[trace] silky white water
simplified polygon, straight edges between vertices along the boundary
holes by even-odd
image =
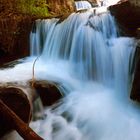
[[[119,37],[114,19],[108,12],[104,13],[96,14],[91,11],[88,11],[84,13],[74,13],[62,22],[57,19],[40,20],[36,21],[36,30],[31,33],[31,56],[22,63],[17,65],[13,68],[4,70],[0,70],[0,78],[2,83],[14,81],[23,83],[32,78],[32,66],[36,57],[40,56],[35,65],[35,79],[45,79],[54,81],[59,83],[63,86],[59,89],[63,91],[64,97],[58,104],[45,109],[46,118],[43,120],[39,120],[31,125],[38,134],[47,140],[139,140],[140,136],[139,130],[140,128],[140,109],[136,104],[129,100],[129,97],[133,72],[132,64],[135,51],[135,41],[133,38]]]
[[[96,0],[96,2],[89,1],[83,0],[78,0],[80,1],[75,1],[75,9],[78,10],[76,11],[89,9],[93,7],[98,7],[99,8],[100,7],[107,6],[107,7],[111,5],[117,4],[120,0]]]

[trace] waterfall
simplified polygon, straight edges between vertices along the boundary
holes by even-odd
[[[88,9],[92,8],[92,5],[87,1],[75,1],[75,6],[77,11],[81,10]]]
[[[64,94],[64,98],[54,105],[45,109],[46,119],[31,123],[31,125],[37,133],[47,140],[139,140],[140,134],[138,131],[140,128],[140,111],[138,106],[129,100],[130,89],[131,85],[133,72],[132,67],[133,59],[135,51],[135,42],[134,38],[122,37],[119,35],[115,21],[109,12],[103,13],[96,13],[90,9],[89,11],[82,13],[73,13],[63,21],[59,21],[59,19],[53,18],[55,19],[37,20],[34,29],[31,33],[31,56],[22,63],[17,65],[13,68],[4,70],[0,70],[0,77],[2,82],[16,81],[17,82],[26,81],[32,77],[32,65],[36,56],[40,56],[35,66],[35,78],[40,79],[51,80],[62,84],[62,88],[60,87]]]
[[[73,13],[68,18],[61,22],[57,19],[53,19],[43,20],[39,22],[37,20],[37,28],[42,27],[40,31],[36,31],[36,37],[39,32],[43,32],[43,36],[44,40],[42,53],[37,66],[39,68],[43,66],[47,74],[48,75],[42,74],[36,69],[36,77],[49,78],[60,82],[69,89],[65,93],[65,97],[57,104],[51,107],[46,110],[47,118],[40,122],[41,127],[36,126],[38,133],[48,140],[122,140],[139,140],[140,135],[137,130],[140,129],[140,112],[137,106],[130,101],[129,97],[133,71],[132,70],[132,66],[135,49],[135,42],[134,38],[122,37],[119,35],[115,21],[109,12],[103,13],[93,11],[95,10],[90,10],[83,13]]]
[[[55,24],[57,20],[55,19],[53,20],[46,20],[48,21],[42,20],[37,20],[33,27],[32,32],[30,34],[30,40],[31,52],[30,50],[31,54],[29,55],[33,56],[37,56],[41,54],[44,44],[45,41],[47,36],[47,32],[49,32],[49,27],[52,26],[53,22]],[[44,26],[44,21],[45,23],[47,22],[46,26]]]

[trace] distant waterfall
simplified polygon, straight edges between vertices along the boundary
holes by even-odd
[[[77,11],[81,10],[88,9],[92,8],[92,5],[87,1],[75,1],[75,6]]]

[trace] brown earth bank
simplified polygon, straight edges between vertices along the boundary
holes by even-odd
[[[32,20],[31,19],[29,15],[26,15],[16,12],[16,1],[12,0],[0,0],[0,64],[6,62],[13,60],[19,57],[23,57],[29,54],[29,33],[31,29]]]
[[[31,16],[18,14],[10,13],[4,17],[0,17],[0,60],[3,64],[6,61],[17,59],[17,58],[22,57],[29,55],[29,34],[31,30],[32,24],[32,18],[29,17]]]

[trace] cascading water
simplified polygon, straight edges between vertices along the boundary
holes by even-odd
[[[103,14],[99,13],[96,15],[91,11],[87,11],[89,12],[73,14],[66,19],[61,24],[57,19],[45,20],[36,23],[37,28],[42,27],[39,32],[43,32],[45,38],[43,51],[40,57],[40,63],[41,61],[46,67],[47,74],[55,77],[57,81],[64,83],[69,87],[68,93],[65,93],[66,96],[55,109],[47,109],[46,113],[47,115],[46,119],[41,122],[41,127],[38,128],[39,133],[46,139],[51,140],[122,140],[139,140],[140,135],[137,131],[140,127],[140,120],[139,122],[140,113],[135,105],[132,104],[129,100],[129,91],[131,84],[132,71],[131,68],[133,58],[135,50],[135,46],[134,39],[132,38],[119,37],[117,31],[114,19],[108,12]],[[36,77],[40,77],[40,73],[36,73]],[[38,36],[38,30],[35,35]]]
[[[32,48],[31,58],[36,55],[40,56],[40,59],[36,62],[35,69],[35,78],[48,79],[62,83],[67,90],[63,91],[65,96],[58,104],[46,109],[45,113],[47,114],[45,119],[32,124],[34,128],[41,136],[47,140],[139,140],[140,136],[138,131],[140,128],[140,112],[138,107],[129,100],[129,90],[131,85],[132,71],[132,63],[135,50],[135,41],[133,38],[119,37],[117,31],[114,19],[109,13],[98,13],[97,15],[92,11],[88,11],[84,13],[75,13],[71,15],[61,23],[58,19],[38,20],[36,23],[36,29],[31,34],[32,46],[37,47],[35,50]],[[2,82],[15,80],[16,81],[25,81],[31,78],[32,66],[33,60],[29,59],[22,64],[20,64],[9,70],[0,71],[0,75],[1,79],[6,79]],[[11,75],[11,71],[16,74]],[[24,75],[22,74],[24,70]]]
[[[82,10],[92,8],[92,5],[87,1],[75,1],[75,6],[77,11],[80,10]]]

